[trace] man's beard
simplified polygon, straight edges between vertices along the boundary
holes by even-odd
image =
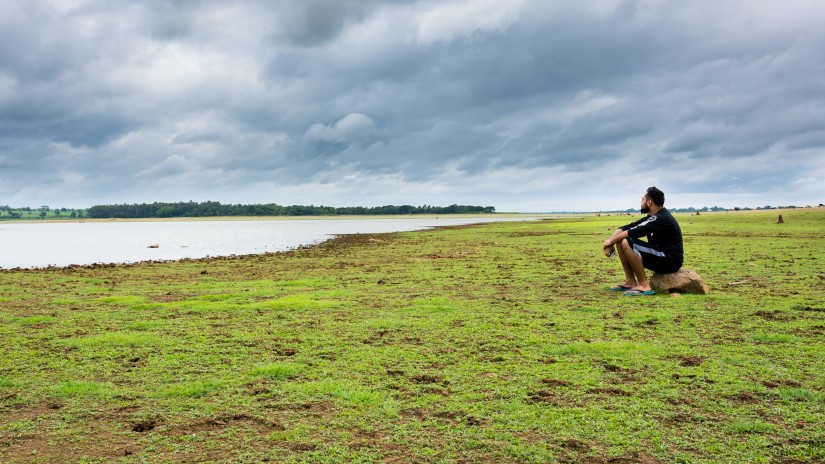
[[[647,206],[641,208],[641,213],[644,214],[648,214],[650,210],[651,209]]]

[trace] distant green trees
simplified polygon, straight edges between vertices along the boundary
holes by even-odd
[[[421,206],[403,205],[399,206],[391,205],[372,207],[355,206],[351,207],[310,206],[300,205],[283,206],[276,204],[223,204],[211,201],[203,202],[189,202],[167,203],[99,205],[93,206],[86,211],[87,218],[151,218],[184,217],[241,216],[314,216],[337,215],[389,215],[495,213],[495,207],[491,206],[452,205],[444,207],[427,205]]]
[[[22,219],[22,220],[45,219],[49,218],[50,213],[56,219],[73,219],[84,218],[86,213],[84,209],[69,209],[65,208],[53,209],[46,205],[41,206],[40,208],[34,209],[30,207],[21,207],[17,208],[6,205],[0,205],[0,221]]]

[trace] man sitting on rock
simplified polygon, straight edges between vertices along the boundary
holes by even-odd
[[[618,244],[618,252],[625,275],[625,280],[622,284],[609,288],[613,291],[622,291],[627,296],[642,296],[654,294],[646,275],[645,268],[657,273],[672,273],[678,271],[683,263],[683,244],[680,226],[670,212],[664,207],[665,197],[663,192],[655,187],[649,187],[641,200],[641,212],[648,215],[639,220],[621,227],[614,232],[603,244],[605,256],[613,256],[616,252],[614,246]],[[640,239],[643,235],[647,238],[647,242]]]

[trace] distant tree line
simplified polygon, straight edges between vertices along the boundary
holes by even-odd
[[[492,206],[451,205],[444,207],[427,205],[419,206],[403,205],[399,206],[391,205],[372,207],[337,207],[308,205],[298,205],[284,206],[276,204],[223,204],[211,201],[203,202],[189,202],[165,203],[157,202],[153,203],[104,205],[96,205],[89,208],[86,213],[87,218],[157,218],[190,217],[241,216],[314,216],[337,215],[388,215],[493,213],[496,209]]]
[[[25,220],[38,219],[73,219],[84,218],[86,211],[85,209],[69,209],[65,208],[53,209],[46,205],[36,209],[29,207],[14,208],[7,205],[0,205],[0,220],[6,220],[21,219]]]

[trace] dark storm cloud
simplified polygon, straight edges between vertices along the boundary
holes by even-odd
[[[634,189],[626,197],[634,201],[638,190],[657,182],[672,195],[698,201],[732,197],[761,202],[814,202],[825,193],[825,98],[822,13],[815,2],[796,0],[780,8],[772,2],[652,2],[612,0],[546,2],[477,0],[246,2],[147,0],[111,4],[95,1],[20,1],[0,5],[0,166],[6,179],[0,185],[0,203],[31,205],[64,201],[79,206],[105,202],[198,199],[351,204],[437,202],[491,203],[508,210],[620,207],[625,200],[614,192]],[[571,185],[592,194],[574,200],[565,198]]]

